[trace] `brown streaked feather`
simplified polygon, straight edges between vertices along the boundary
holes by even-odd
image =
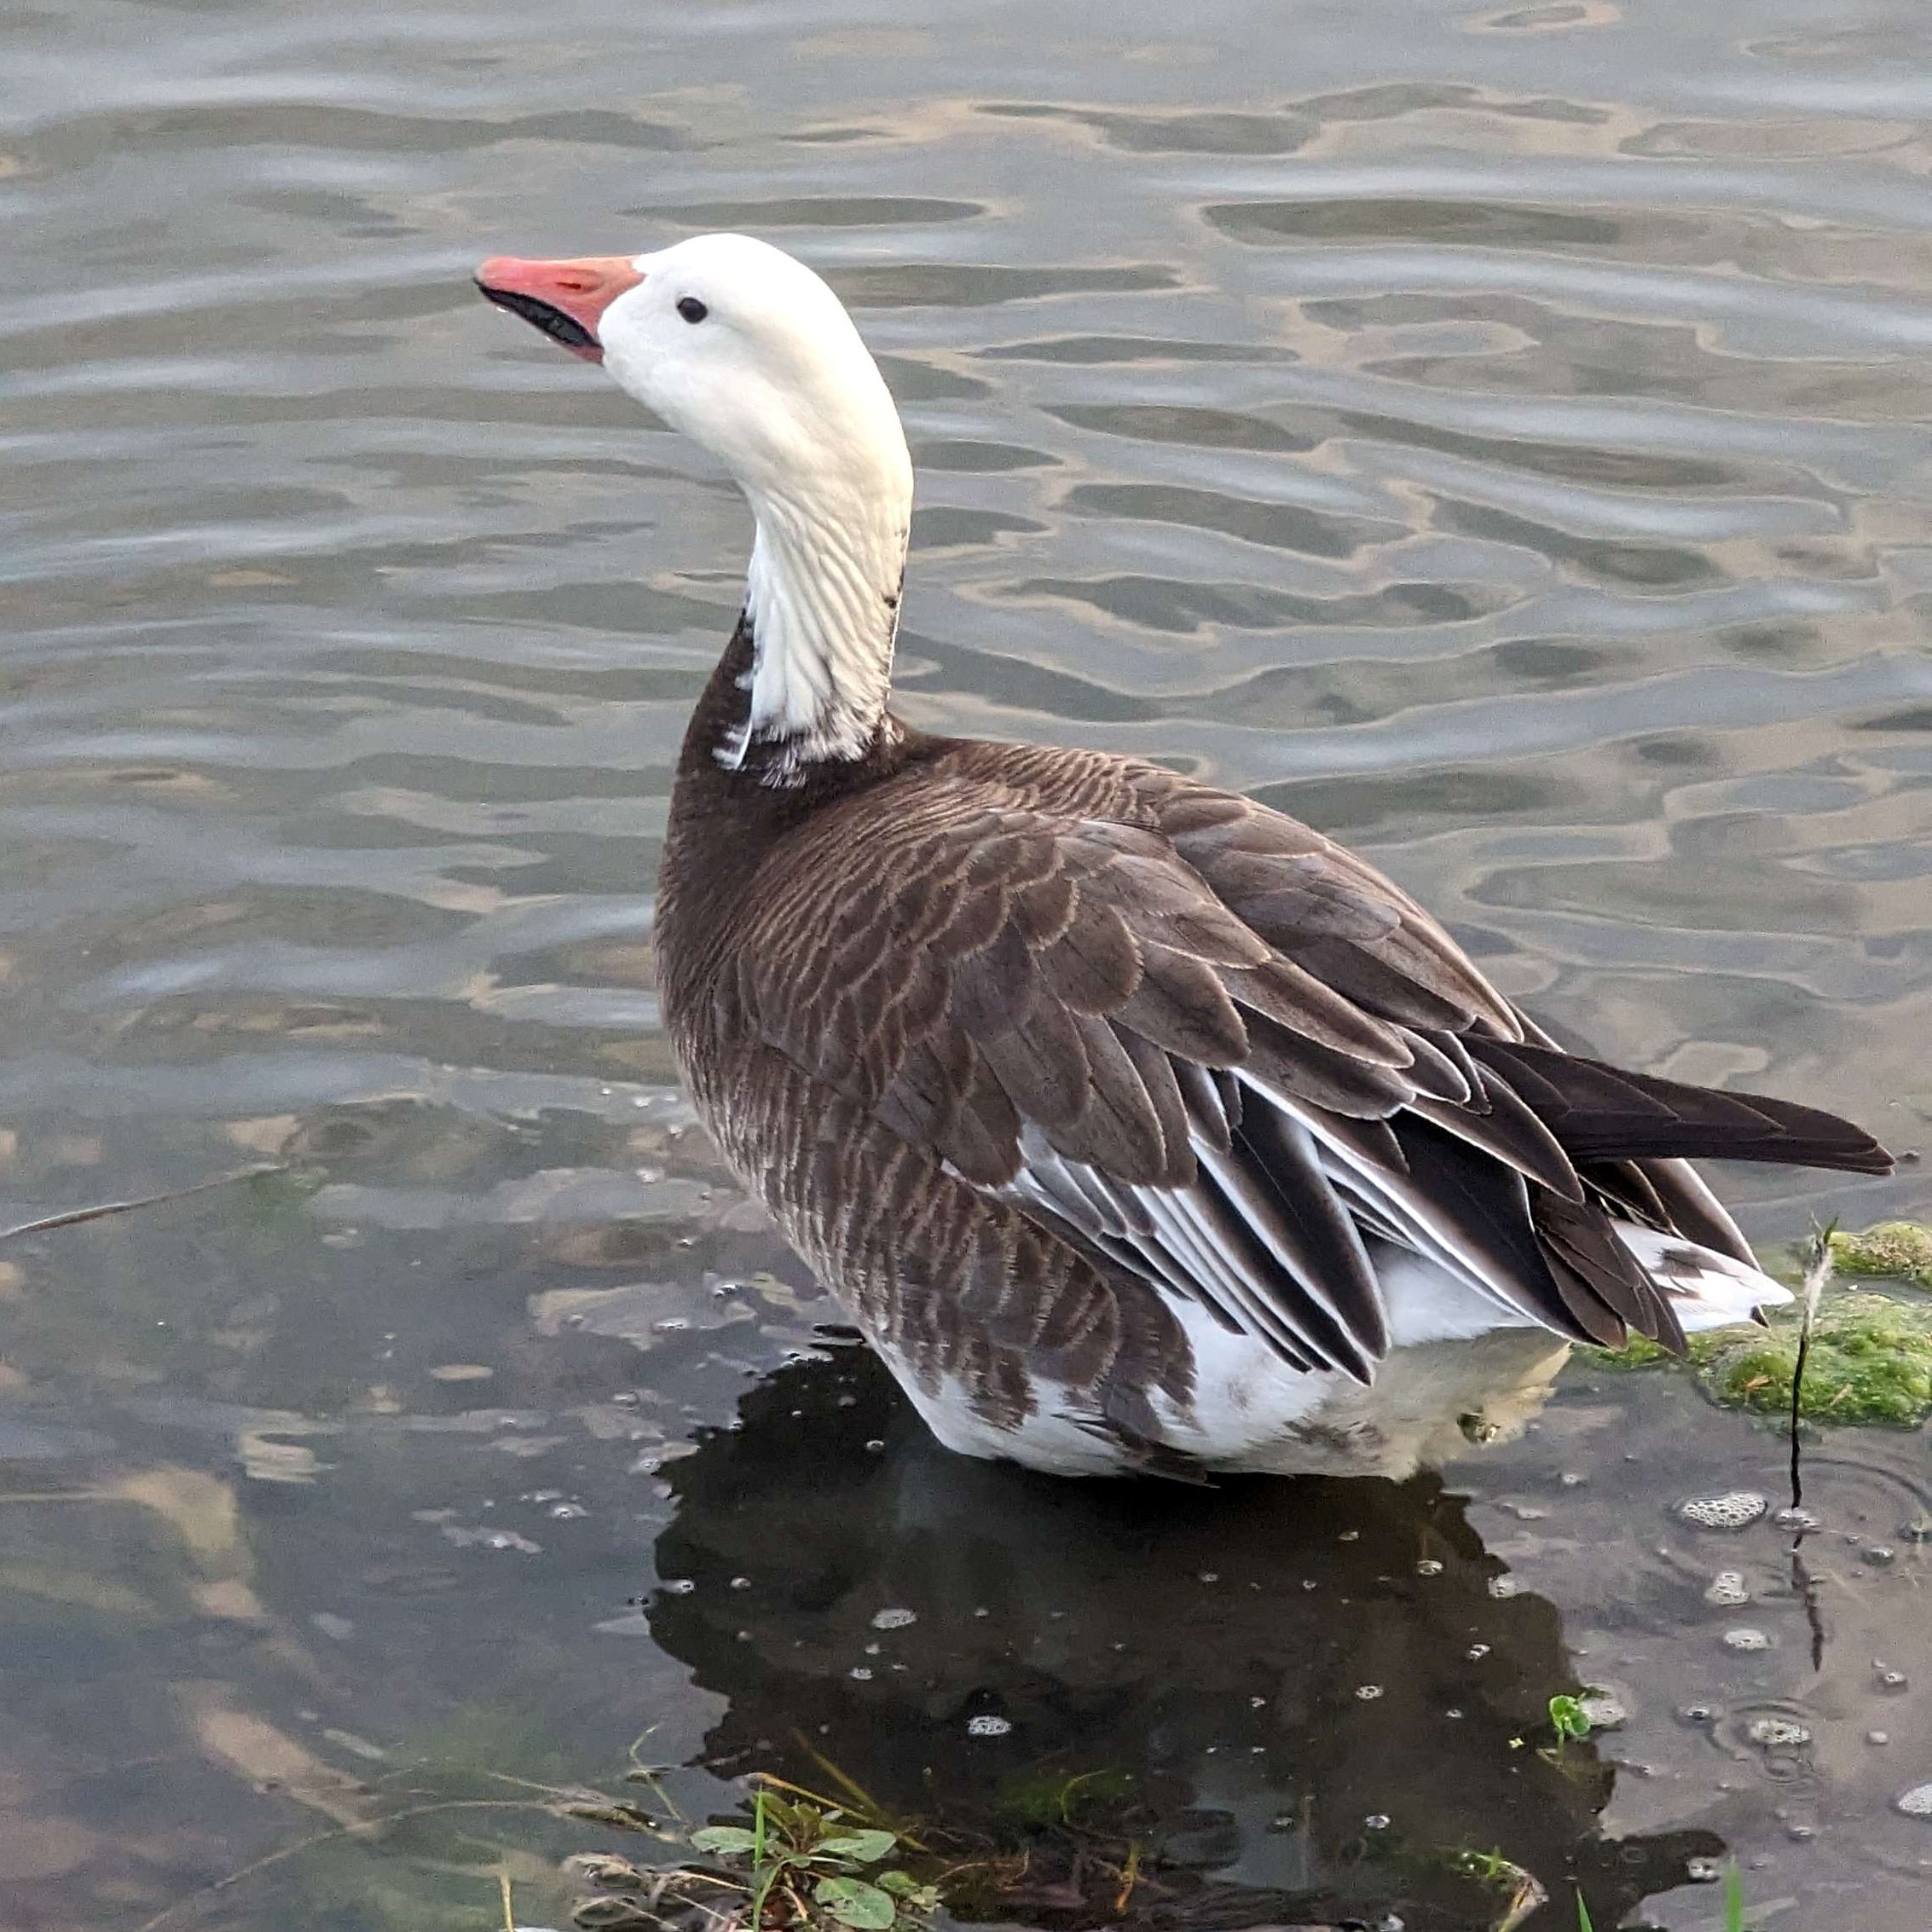
[[[1135,992],[1116,1009],[1114,1017],[1119,1027],[1170,1054],[1201,1066],[1229,1067],[1238,1064],[1247,1056],[1250,1038],[1223,976],[1194,956],[1157,943],[1144,940],[1141,947],[1142,974]]]
[[[1100,1015],[1115,1010],[1130,998],[1138,984],[1142,969],[1140,953],[1125,919],[1112,907],[1077,894],[1073,913],[1066,929],[1039,953],[1040,969],[1048,986],[1072,1011]]]

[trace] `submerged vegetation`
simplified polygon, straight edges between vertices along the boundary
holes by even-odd
[[[1796,1412],[1802,1420],[1829,1424],[1913,1427],[1932,1414],[1932,1303],[1856,1289],[1825,1298],[1812,1324]],[[1803,1327],[1801,1308],[1771,1311],[1767,1326],[1744,1324],[1689,1337],[1687,1361],[1701,1387],[1720,1404],[1767,1415],[1790,1415]],[[1834,1231],[1827,1237],[1831,1260],[1844,1273],[1866,1278],[1904,1279],[1932,1287],[1932,1231],[1912,1223],[1893,1221],[1854,1235]],[[1676,1359],[1653,1343],[1635,1336],[1623,1350],[1585,1351],[1599,1366],[1640,1369]]]

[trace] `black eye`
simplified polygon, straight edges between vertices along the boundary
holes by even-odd
[[[706,304],[694,297],[687,296],[677,301],[676,307],[680,315],[689,323],[697,324],[706,319],[709,312]]]

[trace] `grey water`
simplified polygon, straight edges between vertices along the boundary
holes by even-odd
[[[1576,1923],[1715,1926],[1713,1868],[1735,1858],[1761,1924],[1915,1932],[1926,1923],[1932,1825],[1895,1803],[1932,1776],[1931,1472],[1922,1433],[1837,1432],[1813,1452],[1805,1588],[1779,1526],[1700,1530],[1674,1513],[1687,1495],[1780,1486],[1780,1441],[1672,1380],[1572,1369],[1536,1428],[1409,1485],[1248,1484],[1206,1495],[1044,1484],[934,1449],[707,1150],[678,1089],[651,987],[651,884],[678,733],[733,614],[747,520],[726,483],[586,368],[476,299],[467,271],[485,253],[606,253],[738,227],[803,254],[850,302],[904,408],[922,475],[899,689],[922,726],[1141,751],[1252,791],[1372,853],[1547,1024],[1664,1075],[1767,1088],[1852,1114],[1902,1149],[1931,1133],[1932,16],[1912,0],[1296,0],[456,3],[458,0],[20,0],[0,31],[0,1217],[9,1223],[273,1171],[0,1244],[0,1923],[13,1932],[497,1926],[501,1870],[528,1923],[566,1923],[556,1860],[611,1836],[541,1810],[545,1787],[612,1783],[633,1744],[700,1812],[743,1769],[839,1767],[898,1811],[988,1819],[1018,1779],[1108,1773],[1191,1889],[1142,1923],[1356,1922],[1478,1932],[1491,1912],[1441,1879],[1450,1852],[1501,1849],[1552,1890],[1536,1932]],[[1755,1240],[1929,1208],[1925,1167],[1882,1182],[1739,1170],[1721,1177]],[[1589,1685],[1615,1694],[1622,1723],[1547,1759],[1547,1698]],[[1048,1899],[1008,1916],[1095,1924]]]

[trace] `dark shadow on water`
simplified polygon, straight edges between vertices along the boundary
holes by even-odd
[[[1024,1895],[987,1904],[998,1916],[1056,1926],[1380,1923],[1392,1912],[1410,1932],[1480,1932],[1501,1914],[1500,1898],[1450,1865],[1455,1853],[1500,1851],[1549,1887],[1553,1900],[1530,1924],[1571,1927],[1579,1883],[1599,1925],[1621,1925],[1645,1897],[1684,1882],[1686,1860],[1722,1849],[1708,1832],[1606,1841],[1597,1827],[1618,1772],[1588,1743],[1549,1756],[1548,1698],[1577,1687],[1554,1607],[1508,1585],[1441,1481],[1233,1480],[1215,1489],[1058,1481],[954,1457],[933,1443],[868,1353],[846,1347],[785,1368],[745,1397],[738,1427],[708,1433],[693,1455],[671,1466],[676,1513],[657,1546],[661,1588],[649,1608],[655,1639],[730,1706],[707,1738],[700,1761],[726,1776],[764,1768],[826,1790],[834,1765],[888,1811],[1035,1854]],[[1147,1846],[1153,1879],[1119,1912],[1115,1885],[1082,1875],[1082,1838]],[[1042,1803],[1074,1776],[1074,1833],[1036,1825]]]

